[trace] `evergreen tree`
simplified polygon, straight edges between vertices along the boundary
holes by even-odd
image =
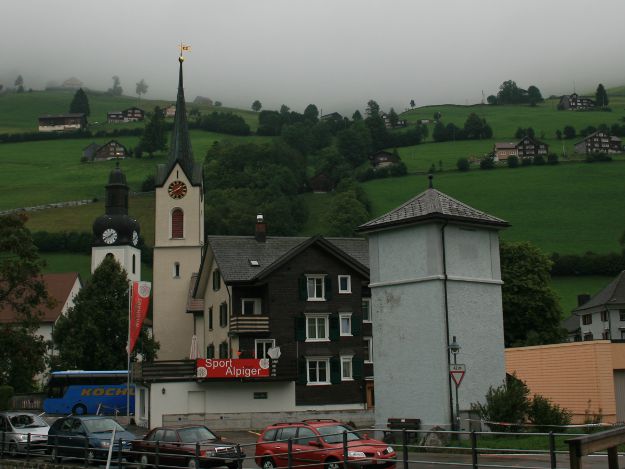
[[[18,94],[19,93],[22,93],[24,90],[23,84],[24,82],[22,75],[20,73],[16,79],[14,83],[17,89]]]
[[[18,392],[32,391],[34,386],[34,377],[44,370],[46,345],[42,337],[36,333],[39,325],[38,307],[43,306],[51,306],[41,275],[43,264],[39,257],[30,232],[24,225],[24,219],[16,215],[0,216],[0,308],[12,312],[16,322],[0,324],[0,385],[10,385]]]
[[[80,87],[74,95],[69,110],[70,113],[82,113],[86,116],[90,116],[90,110],[89,101],[87,96],[85,92]]]
[[[83,369],[87,370],[100,369],[125,369],[127,361],[128,313],[128,294],[129,284],[126,273],[113,257],[109,256],[104,259],[91,278],[75,297],[74,305],[66,314],[59,317],[53,332],[53,338],[58,354],[54,359],[53,366],[65,369]],[[147,333],[144,328],[140,335],[135,351],[140,352],[146,361],[153,361],[159,346]],[[95,346],[95,344],[106,344],[106,346]]]
[[[148,153],[151,158],[154,152],[165,150],[167,143],[167,138],[165,132],[165,122],[163,113],[157,105],[150,119],[147,121],[140,143],[141,148]]]
[[[312,104],[309,104],[305,109],[303,114],[305,119],[313,123],[319,122],[318,121],[319,115],[319,111],[316,105]]]
[[[141,79],[140,82],[136,83],[136,93],[140,100],[141,95],[147,93],[148,87],[148,86],[144,79]]]
[[[391,127],[394,128],[398,125],[399,117],[395,110],[391,106],[388,116]]]
[[[251,107],[253,111],[258,112],[262,109],[262,105],[260,101],[259,100],[255,100],[252,104]]]
[[[596,102],[597,106],[602,107],[606,107],[609,103],[609,101],[607,93],[603,85],[599,84],[597,88],[595,98],[596,96]]]
[[[352,118],[352,120],[355,121],[359,121],[363,120],[362,114],[361,114],[359,110],[357,110],[353,113]]]
[[[121,96],[123,92],[123,88],[120,85],[120,78],[116,75],[112,77],[113,83],[113,87],[109,88],[107,92],[111,95],[116,96]]]
[[[415,103],[414,99],[411,99],[410,101],[410,105],[411,109],[414,109],[415,105]]]

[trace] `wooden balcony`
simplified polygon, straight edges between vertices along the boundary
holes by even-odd
[[[230,332],[239,334],[250,333],[258,333],[269,332],[269,317],[262,315],[248,315],[242,316],[236,315],[230,317]]]

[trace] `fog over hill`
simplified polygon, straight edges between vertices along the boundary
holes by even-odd
[[[185,65],[186,97],[208,96],[230,106],[248,108],[258,98],[265,108],[277,108],[283,103],[300,112],[309,103],[315,103],[326,112],[337,111],[349,114],[364,107],[368,99],[376,99],[384,109],[403,110],[413,98],[417,105],[444,103],[470,104],[496,92],[500,83],[511,78],[521,87],[538,86],[544,95],[593,91],[600,81],[607,87],[622,85],[625,79],[625,62],[620,59],[625,33],[621,23],[625,15],[625,3],[621,0],[597,0],[591,3],[578,0],[528,0],[520,3],[507,0],[448,0],[440,3],[411,0],[184,0],[85,1],[59,0],[53,2],[29,1],[4,3],[0,15],[0,43],[2,47],[0,66],[0,83],[10,87],[18,73],[23,74],[25,88],[37,88],[75,76],[95,90],[112,87],[112,75],[119,75],[124,94],[133,95],[136,83],[143,78],[150,85],[146,98],[175,98],[177,44],[181,41],[193,45]]]

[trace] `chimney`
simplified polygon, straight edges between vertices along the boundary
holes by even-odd
[[[267,226],[265,222],[262,214],[258,214],[256,218],[255,233],[255,237],[256,241],[264,243],[266,239]]]
[[[577,294],[577,299],[578,307],[581,306],[586,303],[590,300],[590,295],[588,294],[579,294],[578,296]]]

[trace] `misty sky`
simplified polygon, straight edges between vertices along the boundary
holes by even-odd
[[[513,78],[523,89],[534,83],[545,96],[572,92],[574,83],[578,92],[593,91],[600,81],[607,87],[625,85],[625,61],[622,53],[625,42],[625,1],[621,0],[472,0],[204,0],[200,1],[128,0],[21,0],[17,2],[2,2],[0,9],[0,84],[11,85],[18,72],[23,75],[26,88],[39,88],[75,75],[91,88],[103,90],[112,86],[111,75],[119,75],[124,94],[133,95],[136,83],[143,77],[150,86],[146,98],[174,99],[177,82],[177,45],[181,40],[193,46],[185,62],[185,92],[188,101],[199,95],[222,101],[225,106],[248,108],[258,98],[265,108],[277,108],[283,103],[300,112],[310,102],[328,112],[336,111],[349,114],[373,98],[385,109],[404,110],[412,97],[418,105],[447,103],[470,104],[496,92],[502,81]]]

